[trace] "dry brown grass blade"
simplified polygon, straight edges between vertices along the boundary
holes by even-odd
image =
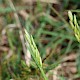
[[[30,54],[29,51],[27,51],[26,47],[25,47],[24,34],[23,34],[22,26],[21,26],[21,23],[20,24],[19,17],[18,17],[18,14],[16,13],[16,9],[15,9],[13,2],[11,0],[8,0],[8,2],[10,6],[15,11],[14,16],[16,22],[16,25],[19,28],[19,34],[20,34],[21,43],[22,43],[23,51],[25,55],[24,57],[25,57],[26,64],[29,66],[30,60],[28,60],[28,63],[26,59],[26,57],[29,59],[30,59]],[[28,53],[27,53],[28,52]],[[29,57],[29,58],[28,57]]]

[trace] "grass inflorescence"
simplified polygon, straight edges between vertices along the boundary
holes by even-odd
[[[75,13],[73,16],[71,11],[68,11],[68,13],[70,21],[69,21],[72,29],[73,29],[76,39],[77,37],[78,42],[80,42],[80,28],[77,21]]]
[[[38,50],[32,36],[30,36],[30,35],[25,29],[25,37],[27,43],[29,43],[25,46],[28,47],[29,50],[32,56],[32,57],[34,60],[36,64],[41,72],[42,76],[43,76],[44,80],[48,80],[43,70],[42,66],[42,62],[39,51]]]

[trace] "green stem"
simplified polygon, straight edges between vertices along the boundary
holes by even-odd
[[[44,79],[44,80],[48,80],[48,79],[45,74],[42,67],[40,66],[39,65],[36,59],[32,53],[31,54],[34,60],[40,71],[42,76]]]
[[[42,68],[39,68],[44,79],[44,80],[48,80],[48,79],[45,74]]]

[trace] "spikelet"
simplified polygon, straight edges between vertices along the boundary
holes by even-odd
[[[30,47],[30,50],[33,52],[31,54],[34,60],[36,60],[38,66],[39,65],[41,68],[42,66],[42,62],[39,51],[38,50],[34,41],[32,35],[30,36],[28,32],[25,30],[25,38],[27,41],[29,45],[26,45]]]
[[[78,42],[80,42],[80,28],[77,21],[76,16],[77,15],[72,15],[71,11],[68,11],[68,14],[70,21],[69,21],[72,29],[73,29],[76,39],[77,37]]]

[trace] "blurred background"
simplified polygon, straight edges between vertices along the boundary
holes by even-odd
[[[74,33],[71,28],[69,22],[68,14],[68,10],[71,10],[73,14],[76,14],[79,25],[80,23],[80,0],[0,0],[0,80],[43,80],[40,75],[40,71],[37,68],[32,58],[31,57],[30,53],[25,46],[24,31],[25,28],[29,33],[31,35],[32,35],[40,53],[41,59],[42,57],[43,66],[44,68],[47,67],[47,70],[44,69],[45,73],[49,80],[80,80],[80,44],[76,39],[74,35]]]

